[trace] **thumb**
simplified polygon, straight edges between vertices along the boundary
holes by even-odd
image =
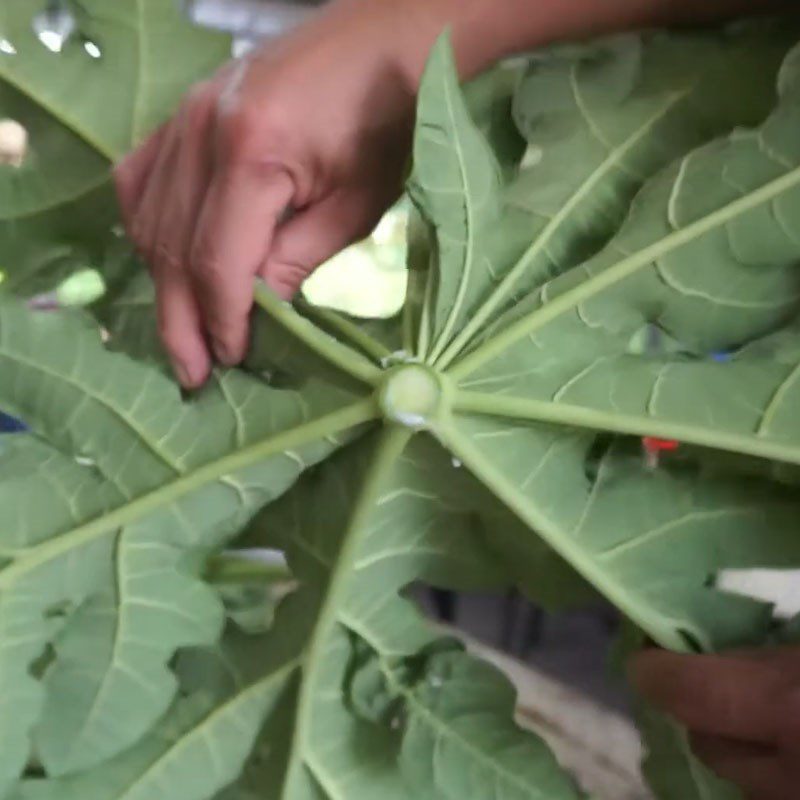
[[[362,193],[351,192],[346,194],[337,193],[291,218],[277,233],[266,261],[259,273],[274,292],[284,299],[291,299],[314,270],[348,246],[367,236],[378,222],[384,209],[378,208]]]

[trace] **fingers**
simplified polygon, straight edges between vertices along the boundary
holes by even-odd
[[[202,323],[188,274],[185,269],[179,268],[162,268],[155,272],[159,332],[162,341],[169,354],[176,375],[180,383],[187,389],[197,388],[203,384],[209,375],[211,364],[202,332]]]
[[[114,178],[121,211],[126,226],[131,226],[158,154],[168,126],[163,126],[154,133],[136,150],[119,163],[114,170]]]
[[[754,660],[744,656],[688,656],[653,650],[640,654],[633,663],[632,674],[635,685],[650,702],[695,732],[731,738],[746,742],[773,744],[780,738],[783,716],[788,712],[785,706],[787,682],[784,672],[771,660]]]
[[[289,299],[297,292],[307,277],[319,266],[349,245],[367,236],[379,219],[379,213],[382,209],[370,202],[366,193],[350,192],[346,194],[335,194],[291,219],[278,232],[268,257],[259,272],[270,287],[282,298]]]
[[[201,317],[189,275],[189,258],[193,234],[211,173],[211,165],[206,144],[213,124],[216,96],[208,85],[196,89],[185,103],[176,121],[180,129],[178,150],[173,165],[173,171],[166,183],[153,253],[153,274],[156,282],[161,338],[168,352],[176,374],[184,387],[195,388],[204,382],[211,370]]]
[[[694,735],[691,740],[693,749],[699,759],[719,777],[730,782],[744,790],[752,800],[793,800],[797,779],[796,769],[792,768],[775,748],[747,744],[721,737]]]
[[[190,266],[195,291],[215,356],[221,363],[231,366],[244,359],[248,338],[248,319],[253,300],[253,281],[268,252],[274,230],[294,195],[294,181],[283,168],[232,162],[217,167],[201,212],[191,251]]]
[[[158,154],[155,159],[130,228],[139,252],[152,267],[155,262],[155,249],[163,209],[179,154],[180,144],[180,127],[174,119],[163,134]]]

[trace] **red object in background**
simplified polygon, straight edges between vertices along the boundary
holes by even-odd
[[[644,447],[649,451],[664,451],[671,452],[676,451],[679,447],[679,442],[672,440],[665,440],[652,437],[645,437],[643,440]]]
[[[654,469],[658,467],[660,455],[665,452],[675,452],[680,446],[679,442],[672,440],[666,440],[653,437],[644,437],[642,441],[645,453],[646,463],[649,468]]]

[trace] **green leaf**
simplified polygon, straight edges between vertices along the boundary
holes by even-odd
[[[743,794],[734,787],[720,779],[701,763],[691,751],[687,735],[677,725],[650,708],[640,708],[639,721],[648,750],[644,763],[645,776],[659,799],[684,798],[688,800],[741,800]]]
[[[125,56],[88,65],[68,50],[63,71],[46,78],[40,50],[0,64],[0,93],[26,112],[33,143],[54,142],[70,163],[47,163],[60,182],[44,187],[34,154],[19,172],[0,171],[0,204],[27,214],[0,226],[0,255],[12,290],[26,292],[77,266],[99,268],[110,292],[87,314],[40,314],[5,300],[0,306],[0,407],[28,422],[31,432],[0,443],[0,680],[0,796],[8,800],[256,800],[348,800],[355,797],[573,800],[581,795],[539,739],[513,725],[513,693],[505,681],[426,625],[405,592],[418,581],[452,589],[519,587],[547,603],[580,602],[589,589],[611,599],[649,638],[674,649],[699,650],[767,641],[774,624],[769,606],[714,588],[719,570],[800,565],[797,486],[800,440],[796,421],[800,288],[800,70],[793,22],[748,24],[724,31],[649,33],[536,53],[518,86],[514,67],[461,91],[446,36],[435,46],[421,91],[411,190],[424,224],[412,231],[410,292],[402,319],[365,323],[299,302],[292,307],[258,284],[252,353],[243,369],[215,372],[204,391],[185,399],[167,375],[155,333],[152,287],[124,243],[111,234],[108,163],[170,106],[183,84],[222,54],[210,38],[182,30],[170,5],[144,0],[108,8],[82,2],[88,31],[142,54],[143,84]],[[263,596],[229,596],[216,585],[214,566],[235,541],[282,549],[294,583],[270,620]],[[665,800],[729,796],[695,764],[679,731],[654,736],[650,772]],[[58,117],[65,80],[92,69],[103,77]],[[679,450],[645,458],[641,437],[676,439]],[[20,1],[14,0],[11,32],[34,45]],[[178,79],[161,83],[152,77],[169,46]],[[104,347],[96,318],[112,336]]]
[[[293,737],[286,757],[285,778],[274,796],[285,798],[345,798],[380,791],[393,798],[412,798],[435,785],[436,797],[577,797],[539,740],[518,730],[510,720],[514,692],[491,671],[448,646],[440,646],[399,592],[415,577],[457,587],[475,587],[494,582],[490,553],[469,521],[471,515],[427,489],[450,466],[446,455],[429,440],[416,439],[408,446],[408,433],[398,430],[385,433],[382,440],[363,440],[345,454],[309,474],[266,520],[288,551],[293,570],[302,587],[278,613],[271,652],[283,645],[281,626],[291,624],[303,669],[295,702]],[[327,509],[323,518],[313,510],[319,503]],[[474,777],[469,791],[463,779],[468,772]]]
[[[256,742],[264,720],[279,707],[294,665],[289,664],[265,675],[255,672],[256,652],[262,652],[263,642],[257,637],[248,642],[240,641],[230,634],[225,646],[215,651],[188,652],[177,669],[192,690],[176,702],[148,739],[96,769],[57,779],[25,780],[10,800],[146,800],[205,800],[238,778]]]
[[[29,135],[29,150],[20,168],[0,165],[0,267],[7,279],[4,289],[27,293],[51,287],[69,271],[99,265],[117,219],[115,196],[109,181],[110,167],[171,114],[184,91],[201,77],[210,74],[230,53],[229,38],[189,27],[174,3],[161,0],[116,0],[111,6],[103,0],[83,0],[74,6],[77,31],[56,54],[36,39],[31,18],[41,10],[27,0],[6,0],[0,12],[0,33],[16,49],[16,55],[0,54],[0,105],[3,117],[22,123]],[[96,43],[103,55],[93,59],[83,47],[86,40]],[[169,63],[169,80],[164,80],[163,65]]]
[[[414,151],[414,167],[408,187],[409,194],[420,212],[434,228],[439,265],[437,269],[428,272],[428,283],[435,281],[435,294],[429,291],[420,325],[418,355],[435,361],[455,331],[464,322],[475,273],[486,273],[485,256],[479,247],[480,235],[496,220],[499,167],[490,148],[474,123],[459,87],[451,49],[447,38],[442,38],[434,48],[420,92]]]
[[[211,552],[230,539],[256,510],[288,488],[304,468],[337,447],[336,435],[372,416],[372,405],[330,388],[316,398],[275,390],[240,373],[220,374],[194,404],[183,403],[176,388],[157,371],[104,351],[97,332],[71,316],[33,315],[6,303],[0,312],[0,404],[28,422],[39,439],[25,444],[26,457],[38,465],[18,492],[13,481],[4,482],[2,553],[11,561],[0,576],[1,673],[18,687],[0,724],[0,736],[14,745],[2,748],[0,767],[5,783],[15,777],[28,753],[24,732],[33,728],[37,751],[51,775],[95,765],[139,739],[168,707],[177,689],[166,664],[178,647],[212,642],[218,634],[222,609],[216,597],[188,568],[189,555]],[[56,654],[40,685],[27,671],[49,641]],[[55,609],[67,622],[61,630],[52,625]],[[12,470],[16,448],[4,456]],[[43,506],[40,498],[51,496],[55,502]]]
[[[574,267],[597,252],[624,220],[633,197],[647,179],[677,156],[732,127],[759,123],[774,104],[774,77],[787,48],[797,40],[797,31],[779,32],[774,25],[757,25],[717,36],[656,33],[642,37],[633,35],[534,57],[515,97],[515,118],[529,145],[520,171],[505,189],[502,221],[495,225],[483,247],[492,265],[471,275],[469,320],[440,359],[444,368],[498,315],[547,280]],[[731,86],[731,92],[720,91],[721,84]]]
[[[791,232],[800,226],[800,159],[795,140],[799,94],[784,79],[780,105],[761,128],[709,144],[652,179],[637,198],[625,223],[606,248],[578,268],[550,281],[497,324],[496,333],[451,370],[464,391],[457,402],[463,411],[487,415],[485,419],[463,420],[441,434],[463,461],[554,547],[661,644],[680,648],[687,637],[705,647],[758,638],[763,612],[734,597],[726,600],[707,588],[709,575],[725,566],[787,565],[799,558],[791,535],[796,506],[790,492],[755,481],[703,474],[704,452],[695,450],[654,474],[644,472],[635,445],[613,444],[606,449],[594,480],[587,479],[585,465],[599,432],[651,436],[796,464],[800,455],[792,407],[798,365],[798,332],[794,323],[771,335],[792,316],[798,300],[796,269],[800,242]],[[637,353],[629,346],[639,330],[653,319],[695,355]],[[658,554],[669,551],[676,571],[662,571],[662,582],[646,577]],[[730,363],[718,363],[705,354],[745,343]],[[705,561],[695,539],[702,532],[710,561]],[[713,545],[716,535],[727,538],[724,553]]]

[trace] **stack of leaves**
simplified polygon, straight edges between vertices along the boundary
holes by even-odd
[[[614,602],[641,631],[664,647],[708,649],[765,639],[773,622],[770,607],[713,588],[720,569],[800,565],[796,470],[800,457],[800,327],[800,68],[799,33],[785,22],[693,34],[656,33],[552,50],[532,58],[510,96],[508,74],[487,77],[465,100],[446,38],[436,46],[421,90],[410,194],[419,212],[411,231],[409,295],[399,319],[364,323],[302,303],[289,307],[259,286],[254,349],[247,368],[217,372],[199,396],[185,399],[165,373],[155,347],[151,286],[116,235],[108,166],[170,111],[186,84],[225,57],[226,41],[187,28],[167,0],[84,0],[75,8],[79,30],[102,50],[91,58],[75,39],[53,55],[31,33],[29,0],[4,0],[0,26],[0,111],[26,127],[30,146],[20,164],[0,167],[0,261],[6,277],[0,308],[0,408],[26,421],[31,432],[3,438],[0,462],[0,796],[4,800],[275,800],[579,798],[580,792],[538,739],[513,724],[514,694],[504,679],[428,627],[402,592],[417,580],[452,588],[518,586],[545,603],[569,602],[592,588]],[[208,560],[240,538],[286,551],[296,585],[265,632],[227,621],[221,596],[206,578]],[[737,796],[690,761],[681,735],[655,720],[650,773],[666,800]],[[111,348],[102,343],[95,317],[74,312],[35,314],[20,299],[90,265],[104,271],[111,291],[93,311],[111,333]],[[653,470],[641,457],[643,435],[682,443]],[[670,346],[655,351],[642,345],[654,328]]]

